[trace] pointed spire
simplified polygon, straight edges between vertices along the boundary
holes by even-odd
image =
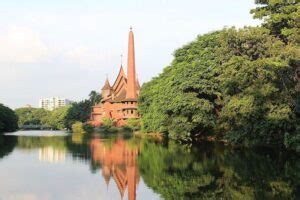
[[[128,54],[127,73],[127,91],[126,98],[131,99],[135,99],[137,98],[136,87],[136,79],[135,62],[135,58],[134,39],[134,35],[132,31],[132,27],[130,27],[129,37],[128,46]]]
[[[110,176],[106,176],[104,177],[105,179],[107,190],[107,192],[109,188]]]
[[[107,76],[105,84],[102,89],[102,90],[111,89],[111,87],[109,81]]]
[[[124,75],[125,75],[124,70],[122,64],[120,67],[119,74]]]

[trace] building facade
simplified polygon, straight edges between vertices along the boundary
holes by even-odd
[[[72,101],[64,98],[56,97],[53,97],[49,98],[44,98],[39,100],[39,108],[44,108],[44,109],[52,111],[53,110],[60,107],[63,107],[72,103]]]
[[[140,86],[136,75],[135,60],[134,35],[131,28],[129,33],[128,50],[127,73],[126,77],[122,64],[117,77],[112,86],[107,78],[102,90],[102,100],[98,104],[93,107],[91,115],[90,123],[95,126],[98,126],[102,124],[104,118],[108,118],[115,119],[118,126],[126,125],[126,120],[130,118],[139,118],[139,115],[137,111],[137,101],[140,89]]]

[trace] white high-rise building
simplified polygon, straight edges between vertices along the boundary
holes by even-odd
[[[52,111],[53,110],[57,108],[62,107],[68,105],[72,103],[73,102],[69,100],[64,98],[56,97],[53,97],[49,98],[44,98],[39,100],[39,108],[44,108],[44,109]]]

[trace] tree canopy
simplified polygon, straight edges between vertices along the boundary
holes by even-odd
[[[15,131],[18,127],[17,121],[18,123],[18,118],[14,111],[11,109],[7,107],[2,104],[0,104],[0,133],[7,132],[11,132]]]
[[[149,82],[143,85],[139,100],[139,111],[142,117],[142,129],[147,132],[165,132],[171,137],[177,139],[190,140],[196,137],[206,135],[214,135],[234,143],[253,144],[275,144],[300,150],[299,123],[299,114],[297,110],[299,93],[296,88],[298,83],[295,77],[295,71],[299,65],[299,47],[294,41],[295,33],[284,35],[283,30],[296,28],[292,25],[296,19],[289,14],[288,22],[284,23],[274,31],[275,26],[270,20],[277,11],[260,13],[265,24],[261,27],[246,27],[241,29],[229,28],[198,36],[196,40],[175,51],[173,60],[170,66],[166,67],[162,73]],[[279,7],[283,9],[287,7],[293,12],[298,9],[299,5],[294,3],[280,3]],[[260,7],[252,11],[258,18],[258,11],[274,6],[270,1],[265,1],[265,7]]]
[[[27,108],[19,108],[15,110],[16,114],[17,114],[19,119],[18,122],[19,127],[21,127],[25,125],[49,125],[49,117],[51,113],[51,112],[44,109],[38,108],[34,108],[28,107],[30,108],[25,107]]]
[[[72,125],[73,124],[78,121],[83,123],[88,121],[90,118],[91,113],[92,109],[93,106],[100,102],[101,98],[102,98],[100,93],[98,93],[95,91],[91,91],[89,95],[89,98],[82,101],[73,103],[68,112],[66,116],[65,125],[68,129],[71,129]]]
[[[297,39],[299,43],[300,27],[299,23],[300,13],[300,6],[299,1],[295,0],[255,0],[256,4],[261,5],[256,8],[251,10],[251,13],[254,14],[254,18],[263,20],[263,26],[269,29],[273,35],[282,39],[286,42],[291,41],[295,42]]]

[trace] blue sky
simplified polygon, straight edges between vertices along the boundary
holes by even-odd
[[[132,26],[135,34],[136,52],[136,64],[139,80],[144,83],[157,75],[172,61],[172,54],[174,50],[195,39],[197,35],[220,29],[226,26],[233,26],[242,27],[246,25],[256,25],[260,22],[251,18],[250,9],[255,7],[254,0],[247,1],[227,0],[218,1],[196,0],[153,0],[149,1],[133,0],[50,0],[46,1],[34,0],[0,0],[0,102],[14,108],[30,104],[37,107],[39,98],[45,97],[58,96],[74,100],[85,99],[91,90],[100,90],[107,73],[111,82],[113,82],[120,65],[120,55],[124,54],[123,61],[126,65],[127,43],[129,27]]]

